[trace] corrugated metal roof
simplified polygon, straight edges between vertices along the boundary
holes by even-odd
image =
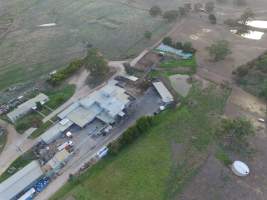
[[[41,102],[42,104],[48,101],[50,99],[45,94],[41,93],[35,97],[25,102],[20,105],[15,109],[7,114],[8,118],[14,123],[17,118],[21,117],[26,114],[35,106],[37,102]]]
[[[128,95],[126,94],[124,89],[110,83],[102,88],[90,94],[88,97],[84,98],[77,102],[73,104],[68,108],[64,111],[58,115],[61,119],[65,118],[65,117],[74,122],[77,126],[83,127],[87,124],[94,120],[98,115],[100,119],[105,119],[104,123],[108,121],[113,122],[115,118],[125,107],[129,102]]]
[[[58,138],[62,133],[62,132],[66,131],[69,127],[73,125],[73,122],[71,121],[69,121],[63,125],[60,122],[56,124],[50,128],[38,138],[42,139],[41,140],[48,144],[52,142],[54,140]]]
[[[153,82],[153,85],[161,97],[162,101],[165,103],[169,103],[173,101],[174,101],[174,99],[172,95],[162,82]]]
[[[32,162],[4,181],[0,184],[0,200],[8,200],[13,198],[17,195],[32,183],[43,175],[43,171],[42,171],[38,162],[39,161],[32,161]]]

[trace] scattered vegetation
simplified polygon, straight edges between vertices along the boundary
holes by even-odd
[[[230,50],[228,41],[222,40],[218,40],[220,41],[217,41],[209,47],[207,47],[207,49],[210,55],[215,62],[222,60],[224,60],[227,55],[231,54],[231,50]]]
[[[10,177],[10,176],[14,174],[22,168],[24,167],[32,161],[36,159],[37,159],[33,151],[31,149],[23,154],[14,161],[11,164],[5,172],[0,175],[0,182],[4,181],[5,180]]]
[[[18,132],[22,134],[23,133],[28,129],[32,127],[37,128],[42,125],[42,117],[41,115],[34,111],[31,112],[25,116],[17,120],[16,119],[15,128],[17,131]]]
[[[218,148],[217,153],[216,151],[215,157],[219,160],[226,166],[227,166],[231,165],[233,161],[231,160],[229,156],[222,148]]]

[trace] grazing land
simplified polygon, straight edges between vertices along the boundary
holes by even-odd
[[[191,177],[195,175],[198,170],[205,161],[208,154],[207,146],[213,142],[214,131],[219,117],[223,110],[229,91],[213,85],[202,91],[195,85],[185,103],[181,107],[166,111],[155,118],[158,123],[145,135],[140,138],[134,143],[114,157],[110,156],[102,161],[73,181],[66,184],[52,199],[65,199],[69,197],[74,197],[74,199],[96,199],[100,200],[104,199],[117,200],[137,200],[148,199],[161,200],[176,196]]]
[[[171,25],[165,21],[160,17],[154,18],[150,16],[148,11],[153,5],[158,4],[164,10],[171,9],[178,6],[184,2],[173,0],[169,0],[160,2],[153,0],[148,1],[106,0],[101,1],[97,0],[80,0],[76,1],[66,0],[53,1],[53,0],[42,1],[34,0],[2,0],[0,9],[3,10],[4,15],[0,17],[1,34],[0,43],[0,91],[11,85],[26,82],[34,81],[43,76],[44,78],[50,72],[55,69],[66,66],[71,60],[84,56],[86,52],[86,47],[91,45],[99,49],[108,58],[113,59],[126,58],[136,54],[151,45],[170,29]],[[154,32],[151,40],[144,39],[144,31],[149,31]],[[47,27],[39,27],[40,24],[55,23],[55,26]]]

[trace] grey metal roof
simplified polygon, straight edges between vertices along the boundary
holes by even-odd
[[[13,122],[14,122],[20,117],[21,117],[26,114],[35,106],[37,102],[41,102],[43,104],[49,100],[48,96],[42,93],[40,93],[35,97],[23,103],[16,108],[12,111],[7,114],[8,118]]]
[[[77,125],[83,127],[92,121],[97,117],[107,123],[109,122],[113,122],[115,118],[125,107],[129,102],[128,95],[126,94],[124,89],[117,86],[110,83],[99,90],[92,93],[86,97],[73,104],[61,113],[58,116],[62,119],[66,117]]]
[[[68,120],[67,122],[63,123],[63,124],[59,122],[50,128],[44,133],[38,138],[48,144],[55,140],[56,139],[65,131],[71,126],[73,125],[73,122]]]
[[[1,183],[0,184],[0,200],[9,200],[13,198],[36,180],[43,175],[43,171],[42,171],[38,162],[39,161],[33,161],[17,172],[6,180]]]
[[[153,85],[161,97],[162,101],[165,103],[169,103],[173,101],[174,101],[174,99],[172,95],[162,82],[153,82]]]

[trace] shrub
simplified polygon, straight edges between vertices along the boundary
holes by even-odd
[[[173,42],[171,38],[169,37],[165,37],[162,41],[162,43],[169,46],[173,46]]]
[[[172,22],[176,20],[179,14],[179,11],[175,10],[171,10],[164,12],[163,17],[165,19],[169,22]]]
[[[147,39],[151,39],[152,35],[153,34],[149,31],[147,31],[144,33],[144,37]]]
[[[143,117],[138,120],[137,121],[135,125],[129,128],[116,140],[112,142],[108,145],[109,151],[112,155],[114,155],[118,154],[120,150],[121,150],[128,145],[134,142],[139,136],[144,134],[152,127],[153,123],[153,117],[150,117],[146,116],[148,117]]]

